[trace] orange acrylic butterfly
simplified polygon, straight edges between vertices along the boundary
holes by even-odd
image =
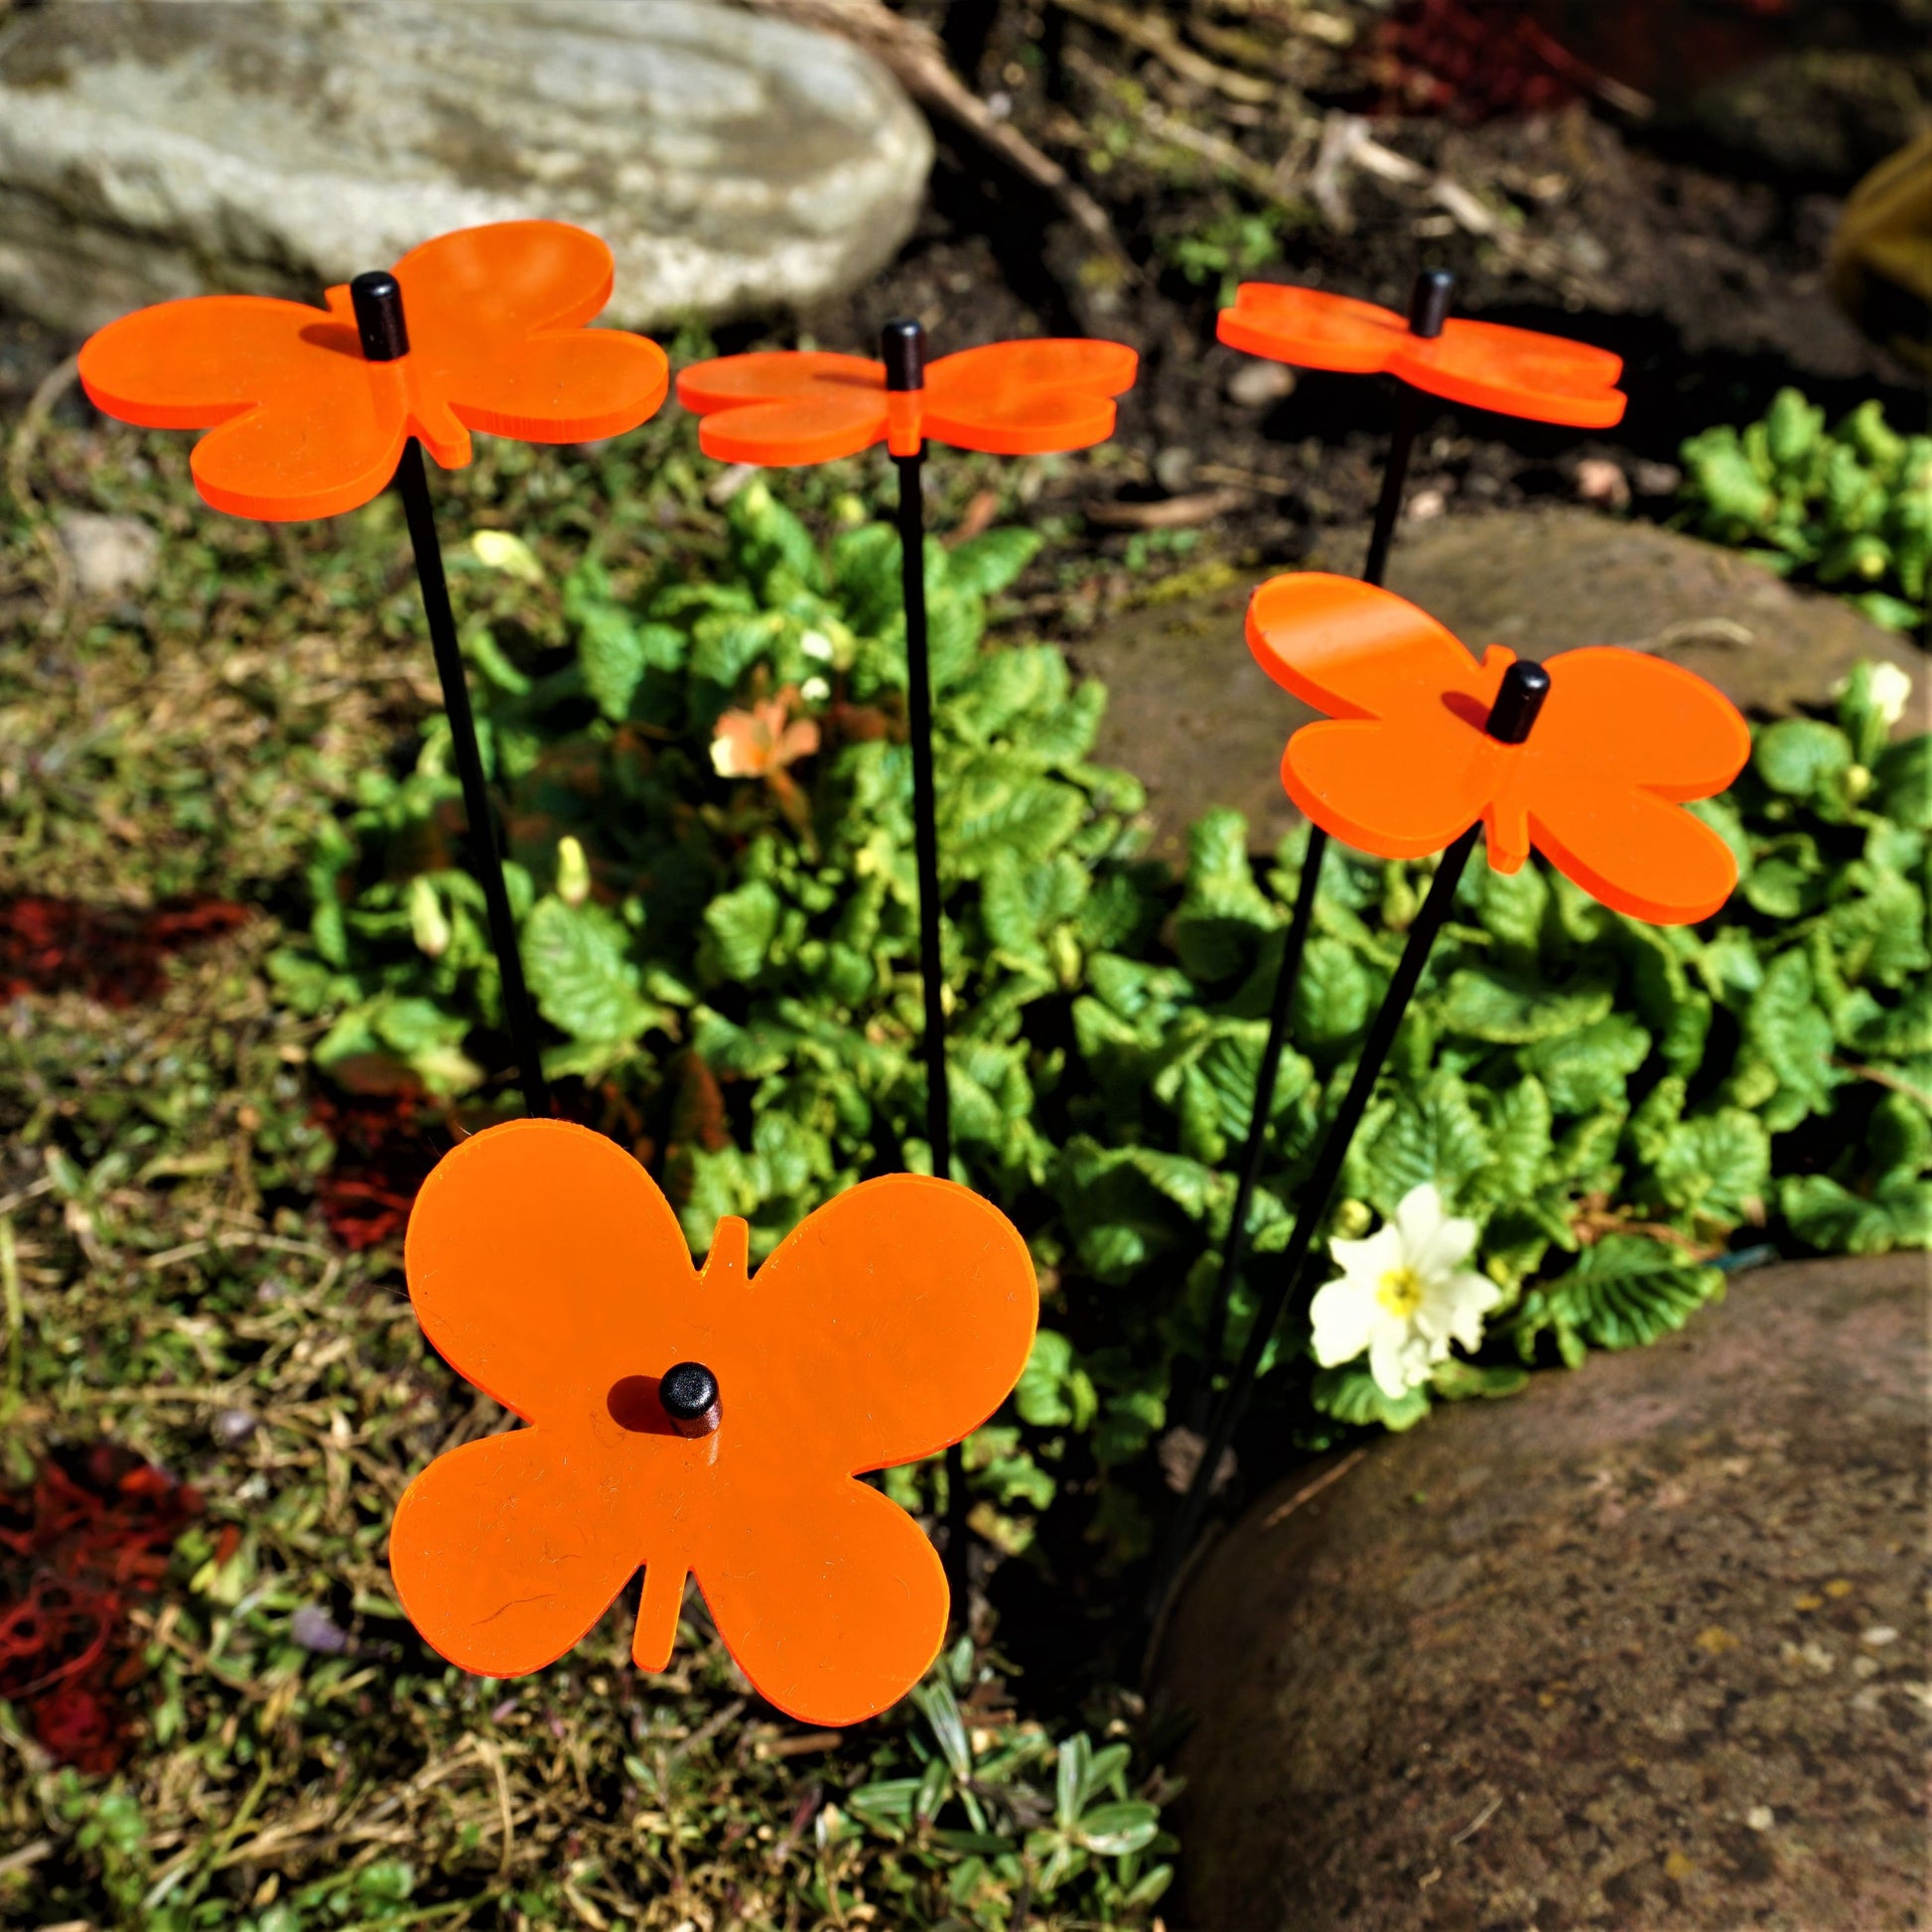
[[[1138,366],[1136,351],[1115,343],[1081,340],[1037,340],[995,344],[942,356],[925,368],[924,388],[888,392],[884,363],[858,356],[820,351],[764,351],[720,358],[685,369],[678,378],[678,400],[703,418],[699,442],[706,456],[764,466],[809,465],[851,455],[884,441],[894,456],[914,457],[924,439],[998,455],[1047,454],[1090,447],[1112,436],[1116,415],[1114,398],[1132,387]]]
[[[78,374],[90,399],[106,414],[144,427],[211,430],[195,448],[190,465],[201,495],[217,510],[270,521],[332,515],[367,502],[390,482],[407,437],[415,436],[444,469],[468,464],[473,430],[533,442],[587,441],[626,432],[650,416],[668,393],[668,366],[658,345],[634,334],[584,328],[610,298],[615,273],[610,249],[586,230],[555,221],[521,219],[451,232],[412,250],[395,264],[411,347],[394,362],[370,362],[362,354],[346,284],[326,291],[326,309],[266,297],[222,295],[167,302],[126,316],[98,332],[81,349]]]
[[[1605,428],[1621,420],[1627,398],[1614,386],[1622,370],[1621,358],[1607,351],[1546,334],[1461,319],[1449,319],[1438,337],[1417,336],[1403,317],[1385,308],[1338,294],[1288,285],[1249,283],[1239,286],[1236,303],[1217,317],[1218,340],[1249,353],[1305,367],[1348,373],[1388,373],[1418,389],[1448,400],[1526,419],[1583,428]]]
[[[1479,664],[1450,632],[1405,600],[1357,580],[1319,573],[1288,573],[1261,585],[1250,603],[1246,632],[1256,659],[1274,681],[1329,717],[1293,735],[1281,766],[1285,789],[1310,819],[1343,842],[1387,859],[1411,859],[1443,850],[1479,817],[1485,824],[1490,864],[1503,873],[1518,871],[1533,845],[1580,887],[1618,911],[1658,924],[1692,923],[1717,911],[1736,884],[1736,862],[1718,834],[1681,807],[1726,787],[1750,755],[1749,731],[1733,706],[1710,684],[1678,666],[1622,647],[1586,647],[1546,660],[1551,689],[1526,743],[1506,746],[1482,729],[1513,651],[1492,644]]]
[[[1009,1393],[1029,1355],[1038,1307],[1027,1244],[994,1206],[952,1181],[902,1173],[862,1182],[817,1208],[752,1275],[743,1220],[722,1218],[702,1271],[693,1267],[675,1214],[644,1169],[609,1139],[563,1122],[528,1119],[483,1131],[449,1153],[420,1191],[404,1251],[411,1298],[427,1337],[453,1368],[527,1424],[442,1454],[405,1491],[391,1528],[390,1565],[401,1602],[425,1640],[462,1669],[498,1678],[537,1670],[566,1653],[603,1615],[640,1566],[645,1570],[632,1656],[642,1670],[665,1669],[673,1647],[686,1575],[694,1575],[722,1639],[759,1694],[805,1723],[838,1725],[873,1716],[902,1696],[927,1669],[945,1633],[949,1593],[939,1560],[911,1517],[858,1475],[932,1454],[976,1428]],[[715,1375],[720,1420],[709,1435],[678,1435],[657,1395],[658,1378],[681,1361],[701,1362]]]

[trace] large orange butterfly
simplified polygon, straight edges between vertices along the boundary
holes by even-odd
[[[668,392],[668,362],[656,345],[631,333],[584,329],[613,291],[614,261],[607,245],[585,230],[556,221],[522,219],[452,232],[413,249],[396,263],[410,347],[399,360],[364,360],[346,284],[326,291],[326,310],[273,298],[226,295],[183,299],[141,310],[103,328],[81,349],[78,372],[88,396],[104,413],[145,427],[212,430],[196,447],[190,463],[200,494],[216,509],[269,521],[332,515],[367,502],[389,483],[407,438],[415,436],[446,470],[470,462],[472,429],[532,442],[582,442],[625,432],[650,417]]]
[[[1505,873],[1517,871],[1535,845],[1572,881],[1616,910],[1659,924],[1691,923],[1720,909],[1736,883],[1736,864],[1722,838],[1681,806],[1723,791],[1750,756],[1749,731],[1734,706],[1711,685],[1679,666],[1621,647],[1585,647],[1546,660],[1550,691],[1526,743],[1502,745],[1482,728],[1514,652],[1492,644],[1479,664],[1449,631],[1403,599],[1357,580],[1320,573],[1288,573],[1256,590],[1246,619],[1249,647],[1270,678],[1329,717],[1293,734],[1282,764],[1283,786],[1308,817],[1339,840],[1382,857],[1408,860],[1444,849],[1479,817],[1485,824],[1490,864]]]
[[[809,465],[853,455],[885,440],[893,456],[914,457],[924,439],[998,455],[1047,454],[1091,447],[1113,435],[1116,397],[1134,385],[1138,354],[1120,344],[1086,340],[1035,340],[995,344],[942,356],[926,367],[922,389],[888,392],[883,362],[823,351],[766,351],[717,358],[679,373],[678,400],[701,417],[700,448],[714,459],[765,466]]]
[[[1249,283],[1239,286],[1236,303],[1217,317],[1218,340],[1248,353],[1306,367],[1349,373],[1388,373],[1418,389],[1451,401],[1536,421],[1586,428],[1605,428],[1621,420],[1627,398],[1614,386],[1622,370],[1621,358],[1604,350],[1541,333],[1462,319],[1448,320],[1435,338],[1416,335],[1402,316],[1376,305],[1341,295],[1290,285]]]
[[[675,1213],[643,1168],[607,1138],[564,1122],[528,1119],[490,1128],[460,1145],[435,1169],[416,1201],[404,1248],[410,1296],[428,1339],[456,1370],[528,1424],[442,1454],[410,1484],[395,1513],[389,1559],[401,1603],[428,1643],[462,1669],[498,1678],[535,1671],[567,1652],[644,1566],[632,1658],[645,1671],[668,1665],[687,1574],[695,1576],[723,1642],[762,1696],[807,1724],[857,1723],[898,1700],[927,1669],[945,1633],[949,1592],[939,1559],[911,1517],[858,1475],[929,1455],[966,1436],[1004,1400],[1028,1358],[1038,1311],[1035,1273],[1025,1241],[997,1208],[952,1181],[902,1173],[862,1182],[815,1210],[752,1275],[743,1220],[722,1218],[702,1271],[693,1268]],[[679,1433],[659,1382],[678,1363],[700,1363],[714,1377],[716,1428],[693,1438]]]

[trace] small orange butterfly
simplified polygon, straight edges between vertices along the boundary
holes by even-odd
[[[1569,878],[1611,908],[1657,924],[1691,923],[1719,910],[1736,884],[1736,864],[1724,839],[1681,806],[1724,790],[1750,756],[1750,733],[1735,707],[1710,684],[1683,668],[1623,647],[1585,647],[1546,660],[1550,691],[1526,743],[1507,746],[1488,736],[1483,725],[1514,652],[1492,644],[1479,664],[1449,631],[1405,600],[1354,579],[1312,572],[1279,575],[1254,592],[1246,631],[1254,656],[1273,680],[1329,717],[1293,734],[1282,763],[1283,786],[1308,817],[1339,840],[1381,857],[1407,860],[1443,850],[1479,817],[1485,824],[1491,865],[1515,873],[1536,846]]]
[[[461,1669],[500,1678],[542,1669],[582,1640],[643,1566],[632,1659],[641,1670],[664,1670],[673,1649],[687,1575],[695,1576],[722,1640],[760,1695],[810,1725],[857,1723],[901,1698],[928,1668],[946,1631],[949,1589],[938,1557],[913,1520],[860,1474],[925,1457],[961,1439],[998,1408],[1028,1360],[1038,1311],[1028,1245],[1000,1210],[954,1181],[900,1173],[860,1182],[818,1208],[752,1274],[744,1220],[722,1217],[703,1269],[694,1269],[675,1213],[644,1168],[605,1136],[560,1121],[526,1119],[483,1130],[446,1156],[419,1193],[404,1245],[409,1294],[427,1338],[456,1371],[526,1424],[441,1454],[409,1486],[395,1512],[389,1559],[400,1601],[424,1639]],[[696,1364],[709,1373],[710,1433],[682,1434],[663,1385],[671,1367]]]
[[[894,456],[913,457],[925,439],[999,456],[1055,453],[1090,447],[1112,436],[1116,417],[1114,398],[1133,386],[1138,366],[1136,351],[1116,343],[1082,340],[1036,340],[995,344],[939,357],[924,369],[924,388],[888,391],[885,364],[859,356],[819,351],[765,351],[713,359],[680,372],[676,391],[682,404],[704,418],[699,438],[704,454],[720,460],[766,466],[808,465],[851,455],[884,441]]]
[[[1546,334],[1468,320],[1449,319],[1435,338],[1415,334],[1403,316],[1365,301],[1297,286],[1247,282],[1238,288],[1236,303],[1217,317],[1218,340],[1240,350],[1300,366],[1348,373],[1388,373],[1416,388],[1448,400],[1532,420],[1585,428],[1604,428],[1620,421],[1627,399],[1614,386],[1622,370],[1621,358],[1604,350]]]
[[[387,485],[411,435],[447,470],[470,462],[472,429],[536,443],[588,441],[625,432],[652,415],[668,393],[668,362],[658,345],[634,334],[584,327],[607,303],[615,281],[612,252],[596,235],[562,222],[522,219],[454,231],[411,250],[393,268],[402,292],[410,352],[388,363],[364,359],[346,284],[326,291],[326,309],[266,297],[221,295],[167,302],[128,315],[100,330],[79,352],[79,376],[89,398],[107,415],[146,427],[211,430],[194,449],[190,465],[201,495],[217,510],[270,521],[333,515],[369,501]]]

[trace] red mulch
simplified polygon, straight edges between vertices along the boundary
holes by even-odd
[[[369,1095],[318,1093],[312,1099],[310,1116],[332,1136],[337,1150],[329,1172],[315,1181],[316,1198],[333,1237],[355,1253],[400,1235],[416,1193],[450,1142],[446,1111],[416,1091],[405,1091]]]
[[[165,983],[164,962],[170,954],[231,932],[248,918],[247,908],[227,900],[204,897],[172,901],[149,909],[97,906],[63,898],[24,896],[0,901],[0,1001],[10,1001],[24,994],[79,991],[113,1006],[131,1006],[156,998]]]
[[[142,1674],[141,1646],[128,1627],[127,1611],[163,1583],[175,1539],[202,1507],[199,1494],[122,1448],[103,1442],[82,1449],[53,1450],[42,1462],[30,1489],[0,1493],[0,1696],[24,1710],[36,1738],[53,1756],[93,1776],[117,1766],[127,1742],[126,1691]]]

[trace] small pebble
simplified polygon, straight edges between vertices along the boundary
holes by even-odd
[[[1775,1823],[1775,1817],[1771,1808],[1764,1805],[1758,1805],[1751,1808],[1746,1815],[1746,1824],[1752,1831],[1760,1833],[1771,1831]]]
[[[249,1411],[236,1408],[219,1411],[210,1423],[210,1433],[218,1445],[230,1448],[237,1447],[251,1436],[258,1426],[258,1418]]]
[[[1578,462],[1575,473],[1575,485],[1580,499],[1617,509],[1627,506],[1631,499],[1630,483],[1620,465],[1610,459],[1586,457]]]
[[[328,1655],[343,1654],[349,1646],[349,1635],[338,1624],[328,1610],[319,1606],[302,1606],[292,1614],[289,1633],[299,1646],[313,1653]]]
[[[1160,486],[1171,495],[1183,491],[1192,476],[1196,463],[1195,453],[1186,447],[1173,447],[1161,450],[1154,459],[1153,467],[1155,478]]]
[[[110,599],[144,589],[153,581],[161,540],[153,528],[134,516],[71,511],[58,519],[59,536],[72,564],[75,582],[83,598]]]
[[[1416,492],[1409,500],[1405,509],[1405,516],[1412,521],[1425,521],[1439,518],[1446,512],[1447,500],[1445,492],[1437,488],[1424,488]]]
[[[1264,358],[1249,358],[1227,379],[1226,392],[1230,401],[1241,407],[1262,408],[1283,400],[1294,393],[1298,382],[1295,371],[1285,364]]]
[[[1646,496],[1665,496],[1675,494],[1683,482],[1683,473],[1677,466],[1664,462],[1645,460],[1636,463],[1631,474],[1631,481],[1637,493]]]
[[[1861,1642],[1869,1647],[1878,1648],[1888,1646],[1898,1640],[1899,1633],[1894,1627],[1878,1625],[1867,1628],[1862,1633]]]

